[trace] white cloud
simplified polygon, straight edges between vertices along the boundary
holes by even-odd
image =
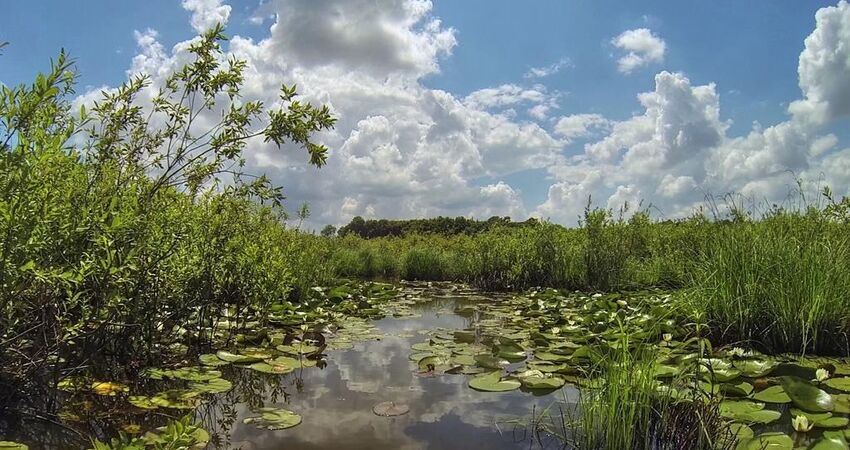
[[[327,166],[319,170],[308,167],[303,151],[287,147],[281,150],[259,141],[251,142],[246,151],[247,170],[266,173],[282,187],[291,208],[309,201],[312,211],[311,226],[345,222],[355,215],[386,217],[417,217],[435,215],[513,216],[522,220],[528,214],[517,191],[499,178],[520,170],[547,167],[559,159],[564,143],[533,122],[514,120],[509,109],[513,106],[553,108],[560,94],[547,92],[546,87],[506,85],[477,91],[464,98],[420,84],[420,79],[439,70],[439,62],[456,44],[453,31],[431,15],[431,2],[419,0],[335,0],[331,1],[281,0],[266,5],[264,11],[276,16],[266,39],[255,40],[234,35],[225,46],[228,53],[221,58],[236,57],[247,61],[241,98],[275,105],[280,84],[297,84],[304,101],[329,104],[338,121],[334,129],[317,136],[331,148]],[[188,42],[178,42],[169,51],[159,42],[156,31],[137,33],[139,51],[129,71],[150,73],[152,80],[151,92],[161,84],[168,73],[187,61]],[[221,16],[220,4],[204,2],[187,5],[193,12],[193,22]],[[210,112],[198,120],[213,123],[216,113]],[[496,181],[482,186],[476,180],[485,176]],[[543,115],[548,109],[537,108],[531,117]]]
[[[547,66],[531,68],[522,76],[527,79],[544,78],[556,74],[565,68],[573,67],[572,61],[568,58],[563,58],[558,61]]]
[[[609,120],[598,114],[578,114],[574,115],[561,117],[556,124],[554,130],[557,134],[565,138],[570,139],[583,138],[591,136],[595,130],[603,130],[610,126]]]
[[[618,59],[618,71],[628,74],[639,68],[649,65],[651,63],[659,63],[663,62],[666,48],[666,42],[647,28],[640,28],[625,31],[611,41],[614,46],[628,53]]]
[[[297,84],[304,100],[329,105],[338,120],[335,129],[318,136],[331,149],[327,167],[319,170],[308,167],[303,152],[252,141],[246,152],[247,170],[267,173],[284,188],[290,206],[309,201],[313,212],[311,225],[346,222],[355,215],[396,218],[439,215],[510,216],[522,220],[528,213],[574,225],[591,195],[597,205],[616,207],[625,200],[633,204],[643,199],[668,216],[684,215],[703,202],[705,193],[723,194],[732,190],[772,200],[786,192],[792,174],[829,183],[840,196],[850,185],[850,149],[840,149],[837,137],[822,130],[831,121],[850,114],[850,10],[845,1],[817,13],[817,27],[806,40],[799,67],[801,98],[791,104],[788,120],[763,129],[759,124],[743,136],[728,136],[729,123],[722,119],[720,97],[714,83],[694,85],[684,73],[659,72],[653,89],[636,96],[641,112],[621,120],[591,113],[551,118],[551,132],[533,120],[548,121],[561,95],[540,85],[507,84],[477,90],[464,97],[425,86],[420,80],[439,71],[440,63],[456,46],[455,32],[431,15],[432,3],[424,0],[279,0],[268,3],[263,11],[275,17],[267,36],[259,41],[235,35],[225,47],[229,54],[247,61],[243,99],[275,104],[280,83]],[[150,73],[155,90],[166,74],[187,61],[187,41],[165,48],[154,30],[136,33],[139,50],[130,70]],[[613,42],[628,53],[624,69],[632,70],[664,59],[664,42],[647,29],[626,31]],[[524,205],[518,189],[502,181],[508,174],[529,169],[546,169],[551,179],[546,200],[538,205]],[[227,16],[219,2],[186,2],[196,23]],[[564,149],[576,139],[590,139],[579,154],[568,157]],[[198,120],[213,121],[215,111]]]
[[[182,0],[182,7],[192,13],[191,20],[191,24],[194,30],[199,33],[206,31],[217,23],[223,24],[227,22],[232,8],[228,5],[223,5],[221,0]]]

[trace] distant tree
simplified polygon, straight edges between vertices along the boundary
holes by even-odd
[[[321,236],[328,237],[332,237],[336,235],[337,233],[337,229],[334,225],[328,224],[320,232]]]

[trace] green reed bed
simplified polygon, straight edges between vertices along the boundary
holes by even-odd
[[[731,224],[719,228],[707,249],[698,262],[686,298],[695,317],[709,325],[713,340],[726,343],[739,341],[771,353],[782,352],[847,355],[850,318],[850,234],[846,225],[831,220],[820,211],[812,211],[806,214],[778,213],[759,221]]]

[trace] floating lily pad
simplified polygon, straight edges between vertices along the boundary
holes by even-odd
[[[287,365],[275,365],[269,364],[265,362],[257,362],[246,367],[250,369],[258,372],[270,374],[284,374],[292,372],[295,369],[291,366]]]
[[[149,410],[156,409],[159,407],[150,397],[144,396],[128,396],[128,402],[133,405],[141,409]]]
[[[226,351],[218,351],[216,354],[217,357],[222,360],[227,362],[240,364],[257,362],[262,360],[264,358],[259,358],[240,354],[236,354]]]
[[[230,363],[219,358],[214,354],[203,354],[198,357],[200,364],[211,367],[218,367],[223,366],[231,364]]]
[[[832,398],[829,394],[815,386],[812,383],[797,377],[787,376],[782,376],[780,380],[785,391],[797,407],[810,412],[828,412],[834,410],[834,404]]]
[[[252,425],[258,428],[270,430],[281,430],[294,427],[301,423],[302,417],[295,413],[284,409],[272,408],[261,408],[254,411],[257,415],[248,417],[243,420],[243,423]]]
[[[403,404],[399,404],[391,401],[383,402],[376,405],[372,408],[373,413],[379,416],[386,417],[390,417],[403,415],[408,413],[410,409],[407,405]]]
[[[758,392],[753,395],[753,399],[761,402],[779,404],[791,403],[791,399],[787,394],[781,385],[775,385]]]
[[[484,375],[473,378],[468,383],[470,387],[476,390],[488,392],[503,392],[518,389],[521,385],[520,381],[513,379],[501,379],[501,371],[495,371]]]
[[[765,409],[765,404],[744,400],[737,401],[725,400],[720,403],[720,412],[721,416],[747,423],[755,423],[766,424],[778,420],[781,416],[781,412]]]
[[[813,450],[850,450],[850,446],[848,446],[847,442],[843,435],[844,434],[829,435],[825,432],[823,437],[808,449]]]
[[[763,377],[771,373],[778,365],[777,361],[770,359],[761,360],[749,359],[746,359],[735,362],[735,368],[739,370],[744,377],[755,378]]]
[[[847,427],[850,423],[850,419],[846,417],[831,417],[820,420],[814,422],[814,426],[817,428],[830,429],[836,429],[843,428]]]
[[[552,390],[561,388],[565,385],[565,381],[563,378],[555,376],[551,377],[544,377],[532,376],[530,377],[521,378],[522,385],[528,389],[539,390]]]
[[[840,377],[838,378],[833,378],[825,380],[823,383],[827,386],[834,389],[846,392],[850,392],[850,377]]]
[[[229,392],[233,387],[232,383],[225,379],[220,378],[211,380],[203,382],[190,383],[190,390],[196,391],[202,393],[216,394]]]
[[[768,433],[764,433],[756,437],[740,441],[737,450],[792,450],[794,446],[793,440],[786,434],[778,432],[772,432]]]
[[[129,391],[129,387],[123,384],[118,383],[114,382],[93,382],[91,385],[92,392],[98,395],[107,396],[114,396],[120,393],[127,392]]]
[[[490,355],[477,355],[473,357],[475,361],[479,366],[486,368],[495,369],[499,369],[504,366],[508,364],[508,362],[500,358]]]
[[[29,448],[27,445],[19,443],[8,441],[0,441],[0,450],[28,450]]]

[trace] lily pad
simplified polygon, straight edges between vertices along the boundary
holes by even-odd
[[[19,443],[8,441],[0,441],[0,450],[28,450],[29,448],[27,445]]]
[[[537,390],[554,390],[563,387],[565,384],[565,380],[560,377],[544,377],[532,376],[523,378],[521,380],[522,385],[528,389]]]
[[[785,391],[797,407],[806,411],[813,412],[828,412],[834,410],[834,403],[831,396],[811,383],[798,377],[786,376],[782,376],[780,380]]]
[[[779,419],[781,415],[780,411],[766,410],[764,404],[745,400],[735,401],[729,400],[725,400],[720,403],[719,409],[721,416],[747,423],[756,423],[765,424],[773,422]]]
[[[91,389],[95,394],[105,396],[114,396],[120,393],[127,392],[129,391],[129,387],[123,384],[118,383],[114,382],[93,382],[91,385]]]
[[[793,440],[786,434],[778,432],[770,432],[768,433],[764,433],[756,437],[740,441],[737,450],[792,450],[794,446]]]
[[[768,403],[781,404],[790,403],[791,399],[787,394],[781,385],[775,385],[758,392],[753,395],[753,399],[761,402]]]
[[[501,371],[495,371],[484,375],[473,378],[469,382],[469,387],[476,390],[488,392],[503,392],[518,389],[521,385],[520,381],[513,379],[501,379]]]
[[[250,369],[258,372],[270,374],[284,374],[292,372],[295,369],[291,366],[287,365],[274,365],[264,362],[258,362],[247,366]]]
[[[832,378],[826,380],[822,383],[831,388],[845,392],[850,392],[850,377],[841,377],[837,378]]]
[[[829,435],[825,432],[823,437],[810,447],[810,450],[846,450],[850,449],[845,438],[841,435]]]
[[[409,406],[404,404],[400,404],[390,401],[382,402],[376,405],[372,409],[373,413],[379,416],[386,417],[392,417],[407,414],[410,410]]]
[[[229,392],[233,387],[232,383],[226,379],[218,378],[202,382],[190,383],[190,390],[202,393],[216,394]]]
[[[264,358],[259,358],[255,357],[232,353],[227,351],[218,351],[216,354],[217,357],[222,360],[227,362],[240,364],[257,362],[262,360]]]
[[[218,367],[223,366],[231,364],[230,363],[219,358],[214,354],[203,354],[198,357],[200,363],[205,366],[214,367]]]
[[[254,411],[256,415],[245,418],[242,423],[253,425],[258,428],[270,430],[281,430],[294,427],[301,423],[302,417],[295,413],[284,409],[272,408],[261,408]]]

